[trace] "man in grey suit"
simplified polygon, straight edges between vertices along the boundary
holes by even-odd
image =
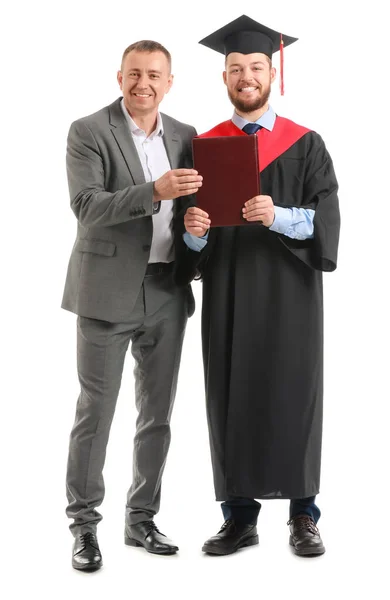
[[[102,517],[96,509],[104,498],[103,470],[107,443],[120,386],[125,355],[130,341],[135,363],[137,419],[133,458],[133,481],[127,496],[125,527],[125,543],[159,554],[173,554],[179,549],[157,529],[153,519],[159,508],[161,481],[170,441],[170,418],[175,394],[183,337],[187,319],[194,312],[194,299],[190,287],[179,282],[192,279],[183,275],[190,266],[182,238],[184,213],[191,202],[189,196],[198,190],[202,178],[191,167],[191,142],[196,132],[193,127],[179,122],[158,111],[159,104],[172,85],[170,54],[162,45],[151,41],[140,41],[125,49],[118,78],[123,97],[94,114],[75,121],[70,127],[67,151],[67,170],[72,209],[78,219],[78,232],[69,263],[62,307],[77,314],[77,362],[81,390],[70,440],[67,474],[67,514],[73,521],[70,528],[75,538],[72,562],[74,568],[87,571],[100,568],[102,560],[95,529]]]

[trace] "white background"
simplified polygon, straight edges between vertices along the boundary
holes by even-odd
[[[386,574],[389,533],[388,355],[389,319],[387,235],[389,226],[388,157],[389,121],[385,90],[388,68],[384,10],[378,2],[315,1],[221,2],[96,1],[43,2],[39,0],[2,9],[1,177],[2,315],[2,402],[1,450],[2,468],[1,549],[4,555],[0,585],[7,590],[3,598],[96,598],[115,597],[148,598],[224,597],[323,598],[388,597],[388,579]],[[223,519],[214,499],[205,415],[200,340],[200,282],[194,285],[198,310],[188,325],[172,427],[172,442],[163,484],[162,508],[156,523],[181,546],[178,557],[157,557],[123,545],[123,522],[126,491],[130,484],[135,413],[131,355],[127,360],[105,467],[106,494],[99,534],[105,568],[90,576],[71,570],[71,537],[64,511],[66,503],[64,482],[68,442],[78,391],[75,357],[75,316],[60,309],[65,273],[77,226],[69,205],[65,168],[66,135],[71,121],[100,109],[120,96],[115,77],[124,48],[131,43],[144,38],[159,40],[172,52],[175,83],[161,110],[204,131],[233,114],[222,80],[223,57],[197,44],[200,39],[243,13],[300,41],[285,50],[285,97],[274,86],[272,103],[277,112],[321,133],[332,156],[340,184],[342,224],[338,271],[325,275],[325,410],[320,528],[328,551],[321,559],[307,560],[293,556],[288,547],[288,501],[264,502],[259,522],[260,545],[226,558],[205,557],[200,550],[203,541],[217,531]]]

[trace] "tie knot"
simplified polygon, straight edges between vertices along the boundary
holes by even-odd
[[[250,134],[255,134],[260,128],[261,130],[261,125],[260,125],[256,123],[248,123],[243,127],[242,131],[249,135]]]

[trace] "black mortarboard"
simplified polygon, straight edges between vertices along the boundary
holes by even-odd
[[[226,56],[232,52],[236,52],[244,54],[258,53],[263,53],[271,59],[274,52],[281,51],[281,81],[283,82],[283,47],[291,44],[299,39],[297,38],[286,36],[259,23],[245,15],[242,16],[231,22],[200,41],[199,43],[225,55]]]

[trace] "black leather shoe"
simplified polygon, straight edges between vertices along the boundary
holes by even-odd
[[[102,566],[103,562],[96,535],[92,532],[80,533],[76,536],[73,548],[72,565],[75,569],[89,572],[98,570]]]
[[[325,549],[318,529],[312,518],[306,515],[299,515],[287,521],[290,528],[290,537],[289,542],[295,553],[300,556],[314,556],[324,554]]]
[[[153,520],[149,520],[133,525],[126,524],[125,529],[125,544],[129,546],[143,547],[150,553],[165,555],[170,555],[176,553],[179,549],[176,545],[163,534],[158,529]]]
[[[217,535],[212,537],[206,541],[202,548],[203,552],[212,554],[225,555],[234,553],[241,548],[258,544],[259,542],[256,525],[248,524],[241,524],[231,519],[225,521]]]

